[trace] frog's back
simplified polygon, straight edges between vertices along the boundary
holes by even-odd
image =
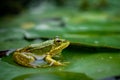
[[[28,47],[31,53],[32,52],[33,52],[37,54],[37,53],[40,54],[40,53],[43,54],[49,52],[51,49],[53,44],[53,40],[49,40],[38,44],[32,44],[28,46]]]

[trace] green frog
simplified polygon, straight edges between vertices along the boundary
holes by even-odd
[[[61,39],[57,37],[51,40],[48,40],[44,42],[37,44],[32,44],[24,48],[18,49],[14,52],[13,57],[15,61],[16,62],[21,65],[23,66],[37,68],[37,67],[41,67],[56,66],[61,66],[65,64],[63,63],[62,63],[59,61],[55,60],[55,57],[59,57],[63,49],[64,49],[69,46],[70,42],[64,39]]]

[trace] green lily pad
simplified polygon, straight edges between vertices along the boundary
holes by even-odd
[[[41,80],[39,79],[48,80],[74,80],[72,79],[79,80],[92,80],[92,79],[81,73],[77,73],[67,72],[50,72],[46,73],[38,73],[28,74],[20,76],[14,78],[13,80],[23,80],[27,79],[32,80],[39,80],[37,79]],[[68,78],[68,76],[69,76],[69,77]]]
[[[120,40],[120,38],[119,34],[109,33],[111,34],[107,33],[104,33],[104,31],[101,35],[101,31],[99,34],[99,32],[95,34],[93,32],[91,35],[91,32],[87,32],[87,31],[84,33],[70,33],[66,31],[68,30],[52,30],[52,31],[48,29],[49,30],[31,30],[26,32],[25,34],[28,39],[34,39],[42,37],[43,38],[54,38],[56,36],[60,36],[60,37],[70,41],[70,42],[74,44],[77,43],[77,45],[82,44],[90,46],[106,47],[115,48],[116,48],[120,49],[120,44],[118,44]]]
[[[23,32],[25,31],[19,28],[0,28],[0,38],[1,36],[0,41],[4,41],[18,39],[22,39],[24,35]]]
[[[12,57],[12,53],[10,56],[3,57],[0,62],[0,72],[3,74],[0,74],[0,79],[3,80],[13,79],[23,78],[21,79],[29,78],[33,79],[37,78],[37,77],[40,78],[48,75],[50,71],[51,73],[52,71],[51,75],[56,77],[60,76],[60,78],[64,78],[65,77],[64,74],[65,74],[64,72],[70,72],[71,77],[75,77],[76,72],[77,73],[80,74],[82,73],[88,76],[84,76],[85,79],[89,78],[96,79],[100,79],[116,75],[120,75],[120,56],[120,51],[103,48],[99,48],[81,47],[82,48],[75,46],[70,46],[70,47],[64,50],[62,54],[63,56],[63,61],[67,62],[71,62],[70,63],[65,65],[65,66],[54,67],[40,68],[29,68],[21,66],[15,63]],[[40,74],[44,75],[40,77],[37,76],[38,75]],[[63,72],[63,75],[58,75],[62,73]],[[50,79],[57,80],[53,78],[52,78]],[[54,75],[54,72],[58,72],[56,73]],[[5,78],[4,75],[7,75]],[[34,76],[36,74],[36,77]],[[76,76],[78,76],[77,74]],[[45,74],[46,72],[46,75]]]
[[[77,43],[77,45],[83,44],[86,45],[90,46],[103,47],[117,48],[120,49],[120,44],[118,44],[120,40],[120,36],[116,34],[117,35],[101,35],[87,34],[66,34],[62,36],[64,37],[64,38],[72,42],[73,43]]]
[[[16,49],[20,48],[25,47],[25,46],[30,44],[30,42],[28,42],[22,39],[14,39],[12,40],[0,41],[0,46],[1,44],[0,49],[1,50],[5,50]]]

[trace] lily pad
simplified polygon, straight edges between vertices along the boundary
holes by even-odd
[[[23,47],[25,47],[25,46],[30,44],[30,42],[28,42],[22,39],[14,39],[12,40],[0,41],[0,46],[1,44],[0,49],[1,50],[6,50],[15,49]]]
[[[1,36],[0,41],[4,41],[18,39],[22,39],[24,35],[23,32],[25,31],[19,28],[0,28],[0,38]]]
[[[16,79],[20,78],[24,79],[29,78],[33,79],[37,78],[41,78],[45,76],[46,76],[51,73],[51,76],[56,76],[56,77],[60,76],[60,78],[64,78],[65,77],[64,75],[67,71],[69,73],[70,71],[71,78],[74,77],[75,77],[75,74],[78,73],[76,76],[80,76],[82,75],[78,75],[82,73],[88,76],[83,76],[86,80],[90,78],[95,79],[100,79],[112,76],[119,75],[120,75],[120,56],[120,51],[114,50],[110,51],[111,49],[102,48],[80,47],[71,46],[69,47],[63,51],[62,56],[63,54],[63,61],[67,62],[71,62],[70,63],[65,65],[65,66],[52,67],[42,68],[29,68],[21,66],[15,63],[12,57],[12,55],[1,58],[0,65],[0,72],[3,74],[0,74],[0,78],[1,80]],[[37,76],[40,74],[44,75],[40,77]],[[53,78],[52,78],[50,79],[57,80]],[[7,75],[5,78],[4,75]],[[34,76],[36,73],[36,77]],[[63,72],[63,75],[60,75],[62,74]],[[54,73],[55,72],[57,73]]]
[[[17,77],[12,80],[23,80],[27,79],[32,80],[41,80],[39,79],[48,80],[74,80],[72,79],[79,80],[92,80],[92,79],[81,73],[77,73],[67,72],[50,72],[46,73],[38,73],[28,74],[20,76]],[[68,76],[69,76],[69,77],[68,78]]]

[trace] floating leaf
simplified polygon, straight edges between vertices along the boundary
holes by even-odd
[[[23,80],[27,79],[32,80],[39,80],[37,79],[41,80],[39,79],[48,80],[74,80],[72,79],[79,80],[92,80],[92,79],[81,73],[77,73],[67,72],[48,72],[44,73],[37,73],[22,75],[14,78],[13,80]],[[68,76],[69,76],[69,77],[68,78]]]
[[[18,79],[20,76],[23,79],[27,78],[25,77],[29,78],[31,77],[32,79],[37,78],[37,77],[40,78],[45,76],[47,76],[47,74],[51,73],[52,76],[57,76],[57,77],[63,72],[64,75],[64,72],[70,72],[71,78],[74,77],[75,77],[75,74],[78,73],[76,76],[82,76],[80,75],[79,74],[83,73],[89,77],[93,79],[100,79],[116,75],[120,75],[120,70],[119,72],[120,66],[120,52],[116,50],[112,50],[108,48],[109,49],[101,48],[96,49],[98,48],[80,47],[82,48],[75,46],[71,46],[63,51],[62,56],[63,54],[63,61],[67,62],[71,62],[68,64],[66,64],[66,66],[53,67],[43,68],[29,68],[21,66],[15,63],[13,59],[12,54],[9,56],[3,57],[0,62],[0,72],[3,74],[0,74],[0,79],[3,80],[13,79]],[[40,74],[44,75],[40,77],[37,76],[38,75]],[[57,72],[58,74],[59,75],[55,75],[54,72]],[[37,73],[36,77],[35,77],[33,73]],[[66,77],[63,75],[59,76],[62,77]],[[8,75],[6,77],[2,76],[4,75]],[[84,76],[84,78],[88,78],[86,77]],[[110,52],[108,51],[111,50]],[[53,79],[52,77],[51,79]],[[46,75],[45,74],[46,72]]]

